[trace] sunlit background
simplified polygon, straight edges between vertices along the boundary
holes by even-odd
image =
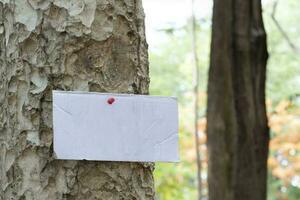
[[[196,199],[197,192],[196,167],[196,156],[193,131],[193,119],[194,115],[193,106],[193,83],[194,75],[191,33],[191,17],[192,7],[191,0],[143,0],[146,17],[146,32],[149,45],[150,73],[151,80],[150,91],[151,95],[160,95],[177,96],[179,100],[180,124],[180,138],[181,162],[177,164],[156,164],[155,177],[157,198],[161,200],[186,200]],[[300,0],[263,0],[265,26],[268,34],[268,47],[270,55],[268,64],[267,100],[269,123],[271,130],[270,154],[268,164],[269,168],[268,189],[268,200],[300,200],[300,194],[300,61],[300,15],[299,11],[300,5]],[[212,4],[212,0],[196,0],[194,8],[197,20],[198,53],[200,61],[200,104],[198,128],[200,133],[202,172],[204,194],[207,195],[206,180],[207,176],[206,139],[205,133],[206,121],[205,117],[207,73],[209,61]],[[276,10],[273,5],[278,2]]]

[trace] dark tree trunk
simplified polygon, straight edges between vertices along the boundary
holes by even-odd
[[[262,17],[261,0],[214,0],[211,54],[211,61],[209,74],[208,95],[208,108],[207,112],[208,124],[207,130],[208,138],[209,166],[209,174],[208,178],[209,186],[209,194],[210,200],[262,200],[266,198],[267,165],[269,133],[266,114],[265,97],[266,66],[268,54],[267,52],[266,37]]]

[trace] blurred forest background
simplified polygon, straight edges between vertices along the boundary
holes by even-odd
[[[150,74],[151,80],[150,91],[152,95],[168,95],[175,96],[179,98],[181,162],[177,164],[156,164],[155,179],[158,198],[162,200],[181,199],[196,199],[197,193],[197,173],[193,118],[194,114],[193,94],[194,76],[191,25],[191,2],[187,0],[143,0],[146,17],[146,27],[149,46]],[[300,0],[288,0],[284,1],[264,0],[263,5],[264,22],[268,36],[268,48],[269,54],[267,84],[267,101],[269,124],[271,131],[271,138],[268,165],[268,200],[300,200],[300,66],[300,15],[299,11],[300,5]],[[198,54],[200,61],[200,80],[199,113],[200,119],[198,123],[202,167],[203,193],[207,195],[206,181],[207,175],[206,138],[205,132],[206,126],[206,92],[208,75],[211,29],[212,1],[203,1],[197,0],[195,6],[197,25]]]

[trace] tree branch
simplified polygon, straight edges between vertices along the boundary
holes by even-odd
[[[279,1],[280,0],[276,0],[273,5],[272,12],[270,16],[273,21],[275,25],[278,29],[279,31],[287,42],[290,47],[294,52],[299,53],[300,53],[300,48],[295,45],[294,44],[288,35],[282,27],[278,20],[276,18],[276,14],[277,8]]]
[[[195,15],[194,6],[195,0],[192,0],[192,48],[194,60],[194,72],[195,76],[194,95],[194,122],[195,142],[195,147],[197,158],[197,168],[198,188],[198,200],[202,200],[202,187],[201,168],[202,170],[201,163],[201,157],[200,150],[199,137],[198,126],[199,116],[198,112],[199,110],[198,106],[199,100],[199,83],[200,79],[199,74],[199,60],[197,52],[198,48],[197,44],[196,27],[196,19]]]

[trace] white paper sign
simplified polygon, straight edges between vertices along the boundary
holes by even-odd
[[[53,91],[53,119],[54,141],[54,151],[58,159],[87,160],[118,161],[134,161],[153,162],[158,161],[175,162],[179,162],[178,147],[178,111],[176,98],[138,95],[112,94],[103,93],[77,92]]]

